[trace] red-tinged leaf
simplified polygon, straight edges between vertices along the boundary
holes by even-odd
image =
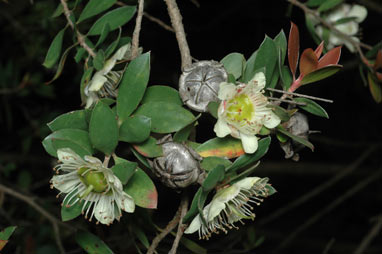
[[[313,49],[309,48],[304,50],[301,56],[300,61],[299,67],[300,71],[300,75],[304,76],[312,72],[316,69],[317,69],[318,63],[318,59]]]
[[[377,78],[379,82],[382,82],[382,73],[378,72],[375,73]]]
[[[316,51],[314,51],[318,59],[319,58],[320,58],[321,55],[323,50],[324,45],[324,41],[322,41],[319,45],[315,50]]]
[[[338,64],[340,58],[341,52],[341,46],[339,46],[337,47],[332,49],[328,52],[320,59],[318,64],[318,68],[320,68],[324,67],[328,65],[334,65]]]
[[[141,143],[133,145],[134,149],[140,154],[146,157],[151,158],[159,157],[163,155],[163,153],[161,145],[156,145],[157,141],[155,138],[151,137],[150,136],[147,140]]]
[[[223,138],[214,138],[205,142],[195,149],[202,157],[216,156],[229,158],[229,159],[238,157],[244,154],[245,153],[242,147],[241,140],[230,137],[227,137]]]
[[[290,68],[291,71],[293,76],[293,80],[295,80],[295,75],[297,67],[298,60],[299,54],[299,33],[298,28],[292,21],[288,40],[288,60]]]
[[[382,68],[382,52],[380,49],[377,54],[376,60],[373,67],[375,71],[376,70],[380,68]]]
[[[368,72],[368,78],[369,88],[374,100],[378,103],[381,103],[382,101],[382,89],[380,85],[376,82],[375,81],[371,72]]]

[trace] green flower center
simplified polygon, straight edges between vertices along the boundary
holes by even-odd
[[[92,170],[89,170],[89,168],[83,167],[79,169],[78,170],[78,174],[81,180],[88,188],[85,195],[84,196],[88,195],[91,191],[99,193],[101,193],[107,190],[108,186],[107,182],[103,173]]]
[[[250,119],[252,118],[252,114],[255,112],[253,104],[251,100],[247,95],[243,93],[238,95],[231,99],[227,101],[226,114],[227,118],[232,121],[238,123],[246,122]]]

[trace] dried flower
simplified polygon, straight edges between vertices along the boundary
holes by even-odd
[[[258,144],[258,139],[255,135],[259,133],[263,125],[268,128],[273,128],[280,124],[280,118],[267,106],[269,102],[263,94],[263,89],[265,86],[265,77],[263,72],[258,72],[248,84],[241,84],[237,86],[231,83],[221,82],[218,96],[222,101],[218,110],[218,120],[214,127],[214,130],[218,137],[224,137],[229,134],[236,138],[241,139],[244,150],[247,153],[253,153],[257,150]]]
[[[62,172],[62,174],[53,176],[51,180],[51,188],[57,188],[60,192],[57,197],[62,193],[66,194],[62,204],[70,207],[78,202],[83,202],[82,208],[82,212],[87,219],[90,214],[89,222],[94,216],[99,223],[110,225],[115,219],[119,220],[122,215],[121,210],[131,213],[134,212],[135,206],[134,200],[126,193],[123,190],[122,183],[114,174],[111,169],[104,166],[98,158],[87,156],[83,159],[69,148],[58,149],[57,153],[60,163],[55,167],[56,173]]]

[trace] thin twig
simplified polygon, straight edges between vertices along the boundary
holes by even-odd
[[[165,23],[161,20],[155,17],[154,17],[148,13],[146,12],[144,12],[143,15],[145,17],[151,21],[158,24],[158,25],[171,32],[174,32],[175,34],[175,30],[170,26]]]
[[[173,218],[167,225],[165,229],[163,229],[163,231],[154,238],[147,252],[147,254],[152,254],[155,252],[156,248],[163,239],[176,227],[180,220],[181,215],[182,211],[182,202]]]
[[[136,58],[138,54],[139,42],[139,36],[141,28],[142,19],[143,13],[144,4],[144,0],[139,0],[137,17],[136,18],[136,22],[132,38],[131,56],[131,60],[132,59]]]
[[[183,195],[180,206],[181,211],[179,223],[177,233],[171,249],[169,252],[169,254],[176,254],[179,243],[182,236],[184,232],[186,226],[182,222],[183,217],[186,215],[188,208],[188,199],[187,195]]]
[[[88,52],[90,56],[95,57],[96,55],[94,51],[89,47],[85,41],[85,36],[80,33],[75,27],[71,19],[70,20],[71,12],[67,5],[66,0],[60,0],[63,7],[64,13],[68,23],[71,28],[75,31],[77,38],[79,44]]]
[[[279,102],[283,102],[291,104],[305,106],[306,104],[307,103],[298,102],[290,100],[278,98],[272,97],[266,97],[270,100],[271,100]]]
[[[304,223],[286,237],[281,243],[278,247],[276,251],[278,251],[284,248],[292,242],[297,236],[308,228],[315,223],[322,217],[327,214],[339,205],[367,186],[372,182],[378,179],[382,176],[382,168],[379,168],[375,173],[365,179],[361,181],[343,194],[334,200],[328,205],[322,209],[314,215]]]
[[[369,45],[358,41],[354,39],[350,36],[340,31],[334,26],[333,25],[322,18],[320,16],[316,11],[309,8],[304,4],[300,2],[297,0],[287,0],[287,1],[303,10],[304,12],[312,15],[313,16],[325,26],[338,35],[347,41],[352,44],[359,54],[363,61],[364,61],[368,62],[361,49],[361,47],[370,50],[373,48]]]
[[[306,98],[314,100],[322,101],[324,102],[333,103],[333,100],[326,99],[318,97],[311,96],[297,93],[291,92],[286,91],[272,88],[266,88],[267,90],[275,92],[282,93],[285,95],[290,95],[299,97]],[[281,97],[280,99],[285,99]]]
[[[22,194],[16,191],[1,184],[0,185],[0,191],[1,191],[22,201],[26,203],[32,207],[37,211],[43,216],[51,222],[53,229],[55,233],[55,238],[56,242],[61,254],[65,254],[66,253],[63,247],[60,236],[58,226],[61,226],[71,230],[75,230],[72,227],[62,222],[56,218],[46,210],[35,202],[34,202],[32,197],[29,197]]]
[[[322,254],[328,254],[330,250],[335,242],[335,238],[331,238],[330,240],[325,247]]]
[[[372,152],[376,150],[377,146],[370,146],[366,151],[347,167],[339,172],[334,177],[320,185],[315,188],[311,191],[290,203],[286,206],[277,210],[269,216],[259,221],[259,225],[264,225],[272,221],[298,206],[306,202],[324,191],[338,182],[346,176],[355,171],[372,153]]]
[[[365,253],[365,252],[367,248],[373,240],[378,234],[382,229],[382,214],[376,218],[376,222],[375,223],[369,232],[362,240],[360,244],[357,248],[353,253],[354,254],[360,254]]]
[[[185,33],[180,12],[175,0],[164,0],[167,6],[169,15],[171,19],[172,27],[174,28],[179,48],[181,55],[182,69],[186,68],[192,64],[192,60],[188,44],[187,42]]]

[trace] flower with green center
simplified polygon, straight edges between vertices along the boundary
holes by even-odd
[[[353,41],[359,42],[359,38],[355,36],[357,35],[359,28],[359,23],[363,22],[367,15],[367,9],[360,5],[341,4],[337,7],[323,14],[322,18],[326,21],[330,23],[338,30],[344,34],[351,37]],[[341,45],[344,44],[351,52],[355,51],[354,45],[340,35],[334,31],[329,33],[328,37],[327,48],[330,49],[337,45]],[[318,25],[315,29],[318,35],[323,38],[327,35],[324,26]],[[316,18],[312,18],[313,22],[320,22],[314,19]]]
[[[69,207],[79,202],[83,202],[82,207],[82,213],[91,221],[94,216],[99,223],[110,225],[116,218],[118,221],[122,214],[121,210],[131,213],[134,212],[135,206],[134,200],[128,194],[123,191],[123,187],[121,182],[114,174],[111,169],[104,166],[98,158],[87,156],[83,159],[69,148],[58,149],[57,153],[60,163],[55,167],[56,173],[62,172],[62,174],[55,175],[51,180],[51,188],[57,188],[60,192],[57,197],[62,193],[66,194],[62,204]]]
[[[89,83],[85,88],[84,93],[87,97],[86,104],[85,108],[89,108],[99,100],[99,96],[104,97],[108,97],[117,98],[117,89],[120,79],[123,73],[119,71],[112,71],[117,62],[118,61],[124,59],[129,54],[130,50],[130,44],[127,44],[118,49],[118,50],[111,58],[106,61],[102,69],[96,72],[93,76]]]
[[[185,233],[190,234],[198,231],[200,239],[209,239],[212,233],[218,233],[221,231],[227,233],[227,229],[239,228],[233,224],[239,220],[243,225],[243,219],[254,219],[255,215],[253,212],[253,205],[259,205],[263,200],[262,198],[273,194],[275,191],[271,185],[267,184],[269,178],[247,177],[227,187],[219,189],[211,201],[203,210],[203,214],[207,224],[203,223],[200,215],[197,215],[186,230]]]
[[[231,83],[222,82],[220,85],[218,96],[222,101],[218,109],[218,120],[214,127],[214,130],[218,137],[224,137],[229,134],[236,138],[241,139],[244,150],[247,153],[253,153],[257,150],[258,144],[258,139],[256,136],[260,131],[263,125],[268,128],[273,128],[280,124],[280,119],[271,109],[267,107],[268,103],[267,97],[263,96],[263,90],[265,86],[265,77],[263,72],[258,72],[248,84],[240,84],[237,86]]]

